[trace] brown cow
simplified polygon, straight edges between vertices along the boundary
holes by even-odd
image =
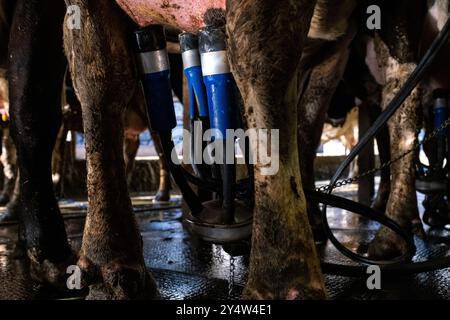
[[[261,165],[255,166],[256,201],[249,278],[245,292],[245,297],[275,299],[325,298],[325,288],[308,218],[300,173],[297,126],[303,115],[297,109],[299,97],[303,89],[305,75],[300,63],[311,21],[318,26],[318,37],[335,40],[352,31],[348,19],[351,11],[327,0],[308,1],[229,0],[226,4],[229,61],[244,101],[248,128],[280,129],[279,161],[281,170],[275,176],[265,176]],[[140,298],[156,295],[155,284],[145,267],[140,236],[132,213],[122,153],[123,139],[122,115],[138,85],[132,49],[126,39],[135,26],[114,2],[104,0],[66,0],[66,5],[76,5],[81,9],[82,21],[80,30],[65,30],[65,47],[77,94],[82,105],[87,147],[89,209],[79,263],[90,286],[90,298]],[[56,134],[58,90],[64,71],[64,60],[59,51],[63,7],[49,0],[18,0],[10,47],[11,93],[14,138],[18,147],[19,164],[23,180],[24,210],[23,218],[27,246],[33,271],[51,282],[72,259],[63,225],[51,188],[50,155]],[[378,34],[376,45],[378,57],[386,57],[390,63],[381,67],[385,80],[383,106],[401,86],[415,65],[415,37],[418,33],[411,24],[420,21],[421,7],[416,2],[401,0],[387,6],[389,24]],[[195,1],[168,1],[174,5],[162,5],[156,0],[119,1],[129,10],[140,8],[132,3],[145,5],[145,10],[131,12],[137,22],[150,22],[139,18],[141,12],[154,23],[165,23],[194,32],[203,25],[203,14],[209,9],[225,8],[225,0]],[[393,189],[388,206],[388,214],[408,228],[417,227],[417,210],[411,191],[413,183],[412,159],[406,158],[393,169]],[[417,92],[416,90],[390,124],[391,137],[405,136],[393,144],[392,153],[396,155],[412,145],[415,140]],[[377,237],[374,248],[399,250],[395,237],[383,231]],[[47,81],[37,81],[43,70],[50,70]],[[36,107],[41,112],[32,112]]]

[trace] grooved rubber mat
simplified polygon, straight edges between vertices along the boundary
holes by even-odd
[[[235,284],[231,298],[228,294],[228,281],[230,274],[230,249],[203,242],[187,232],[183,225],[179,197],[170,203],[159,205],[151,204],[149,197],[135,198],[133,202],[144,243],[144,257],[147,265],[151,270],[159,286],[162,298],[174,300],[205,299],[238,299],[247,278],[248,254],[248,243],[244,243],[232,249],[241,255],[235,257]],[[450,299],[450,269],[416,275],[382,279],[382,290],[369,291],[366,286],[366,279],[359,279],[325,275],[329,298],[342,300],[355,299]],[[40,287],[30,280],[25,261],[13,259],[13,251],[17,234],[17,227],[14,223],[0,226],[0,299],[55,299],[68,297]],[[330,223],[338,239],[354,250],[365,246],[375,234],[378,226],[346,212],[330,209]],[[61,205],[71,244],[76,251],[80,247],[86,207],[85,202],[65,201]],[[416,262],[450,255],[449,246],[441,244],[430,244],[416,238],[417,249]],[[325,261],[343,264],[352,264],[336,250],[330,243],[318,249]],[[448,231],[426,230],[433,239],[448,243]]]

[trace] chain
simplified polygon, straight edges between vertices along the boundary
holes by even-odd
[[[423,145],[427,143],[436,137],[439,133],[445,129],[450,126],[450,118],[448,118],[441,126],[437,128],[430,134],[420,143],[415,141],[414,145],[411,149],[406,151],[397,157],[385,163],[380,166],[367,171],[358,176],[337,181],[334,185],[324,185],[317,188],[316,187],[316,191],[321,192],[326,192],[332,189],[337,189],[360,180],[362,178],[383,170],[407,156],[409,154],[419,149]]]
[[[236,270],[235,262],[235,258],[232,256],[230,256],[230,270],[229,279],[228,292],[228,296],[230,300],[233,298],[233,294],[235,283],[235,268]]]

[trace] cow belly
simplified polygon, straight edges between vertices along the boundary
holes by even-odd
[[[115,0],[135,22],[142,27],[156,23],[170,25],[185,31],[196,31],[203,26],[203,16],[208,9],[218,8],[225,9],[226,4],[226,0],[140,0]]]

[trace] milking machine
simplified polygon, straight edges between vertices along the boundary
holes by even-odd
[[[153,25],[135,32],[135,42],[141,74],[141,81],[147,104],[149,127],[159,135],[162,145],[163,151],[168,161],[168,166],[173,178],[178,186],[188,207],[194,214],[202,211],[203,207],[193,191],[185,179],[179,166],[175,165],[171,159],[172,150],[175,148],[172,138],[172,131],[177,125],[170,79],[170,65],[168,56],[166,39],[163,25]]]
[[[176,120],[170,83],[170,66],[168,61],[164,28],[159,25],[153,25],[135,32],[136,46],[140,66],[142,83],[146,98],[150,128],[160,136],[169,169],[185,200],[190,212],[186,221],[191,231],[208,241],[219,243],[230,243],[250,238],[252,223],[252,209],[237,198],[237,189],[245,187],[250,183],[237,182],[234,149],[232,154],[227,154],[227,129],[242,128],[239,109],[237,89],[229,68],[226,53],[225,31],[219,28],[207,27],[199,31],[199,36],[189,33],[180,34],[180,44],[190,96],[189,112],[190,118],[191,140],[190,156],[194,173],[189,172],[180,164],[174,163],[175,149],[171,134],[177,124]],[[210,142],[224,147],[217,154],[211,153],[211,158],[220,158],[218,162],[208,166],[203,163],[204,147],[208,148]],[[216,199],[202,203],[198,196],[191,187],[189,182],[201,189],[210,191],[217,195]],[[209,128],[213,132],[207,142],[197,136]]]
[[[425,195],[425,199],[423,203],[425,210],[423,217],[423,221],[431,227],[444,227],[450,223],[450,163],[450,130],[443,130],[436,135],[434,149],[432,150],[427,150],[427,156],[429,160],[429,165],[424,165],[418,158],[416,189]],[[436,89],[433,94],[432,119],[433,117],[433,130],[440,128],[445,125],[445,121],[450,117],[449,102],[450,92],[443,89]]]
[[[170,75],[170,67],[168,63],[164,30],[162,26],[155,25],[135,32],[136,42],[142,74],[142,82],[147,101],[150,127],[160,135],[170,170],[190,210],[190,214],[187,220],[190,229],[204,239],[218,243],[229,243],[249,238],[252,226],[251,207],[238,200],[237,190],[247,189],[246,197],[253,196],[251,169],[248,170],[250,178],[245,182],[236,182],[236,165],[226,161],[211,165],[199,164],[195,159],[195,151],[198,146],[198,139],[192,138],[190,150],[194,174],[190,173],[180,165],[173,163],[170,156],[174,147],[171,137],[171,131],[176,127],[176,122],[169,79]],[[403,87],[337,170],[325,192],[305,190],[308,200],[323,204],[322,215],[324,230],[330,241],[343,255],[361,264],[356,266],[325,263],[321,264],[325,273],[358,277],[367,275],[367,265],[378,265],[384,274],[411,274],[437,270],[450,267],[450,257],[416,263],[410,263],[416,251],[413,235],[400,227],[396,222],[366,206],[353,201],[332,195],[333,190],[343,184],[339,180],[345,170],[355,158],[376,135],[403,103],[420,81],[443,46],[447,43],[450,33],[450,23],[448,21],[440,33]],[[225,34],[221,28],[206,27],[197,34],[185,33],[180,35],[180,43],[190,96],[190,127],[193,132],[197,128],[214,130],[208,141],[202,141],[202,147],[218,140],[225,140],[227,129],[242,128],[242,122],[240,118],[238,94],[227,60]],[[341,208],[375,221],[397,233],[405,241],[406,251],[402,256],[388,260],[374,260],[364,255],[356,253],[341,244],[333,234],[327,220],[327,206]],[[422,172],[427,172],[429,177],[439,177],[439,179],[419,179],[419,186],[431,196],[431,192],[442,192],[437,205],[428,198],[430,205],[425,204],[434,220],[439,208],[443,207],[448,214],[448,153],[450,149],[450,141],[448,131],[438,136],[438,145],[435,161],[429,168],[421,168]],[[444,123],[450,114],[448,107],[448,99],[437,93],[434,106],[435,126],[438,127]],[[213,192],[217,195],[216,199],[202,203],[190,186],[188,182]],[[232,158],[223,147],[222,159]],[[440,215],[438,219],[445,221],[449,217]]]
[[[206,90],[203,77],[198,42],[198,35],[191,33],[182,33],[179,37],[180,46],[183,62],[184,71],[188,84],[188,90],[190,99],[189,114],[191,138],[190,145],[190,154],[192,166],[195,174],[202,180],[211,178],[211,169],[199,163],[202,159],[197,159],[195,156],[199,146],[194,142],[198,141],[196,134],[202,133],[205,130],[210,129],[208,103]],[[206,143],[201,143],[201,151],[206,147]],[[203,137],[201,137],[201,141],[203,142]]]

